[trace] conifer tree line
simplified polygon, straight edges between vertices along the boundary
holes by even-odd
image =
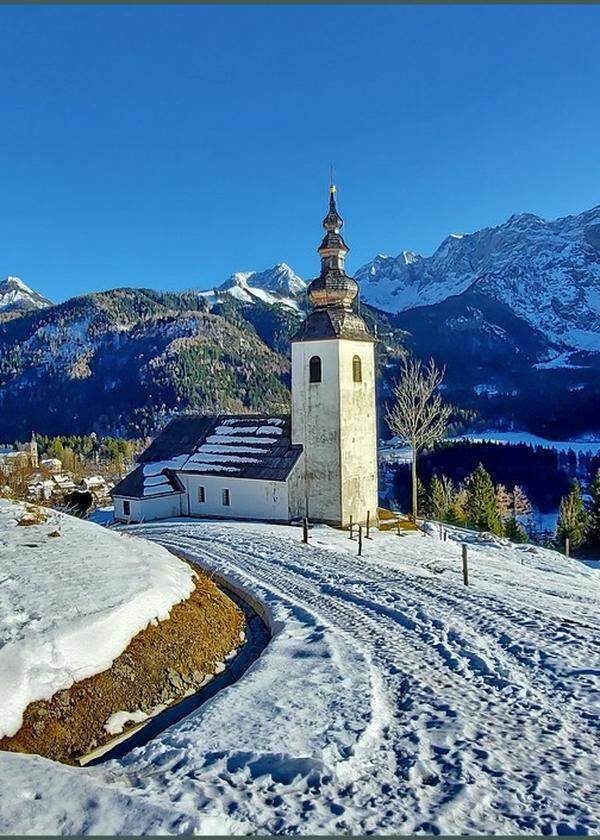
[[[442,522],[507,537],[516,542],[526,542],[528,538],[523,522],[533,512],[524,490],[518,485],[510,489],[501,484],[494,485],[490,475],[481,463],[476,468],[464,481],[457,485],[447,476],[434,474],[427,489],[421,486],[422,508],[426,517]]]
[[[589,486],[586,500],[583,495],[581,485],[577,479],[573,481],[570,491],[561,501],[557,526],[557,540],[563,546],[567,538],[572,549],[587,547],[596,550],[600,550],[600,470],[598,468]]]
[[[494,485],[491,476],[481,463],[464,481],[457,485],[446,475],[433,474],[427,489],[421,482],[419,488],[420,505],[425,517],[450,524],[506,537],[517,543],[528,542],[527,521],[532,512],[532,507],[523,489],[518,484],[510,489],[501,484]],[[588,497],[585,501],[579,480],[574,480],[569,491],[561,500],[555,538],[556,547],[563,548],[567,538],[571,549],[575,550],[586,546],[600,550],[600,468],[589,485]]]

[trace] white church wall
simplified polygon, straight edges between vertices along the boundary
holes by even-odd
[[[183,510],[184,493],[174,493],[140,499],[127,499],[120,497],[113,497],[115,518],[123,521],[142,522],[180,516]],[[125,502],[129,502],[129,514],[125,514]]]
[[[336,523],[341,519],[340,448],[340,398],[338,370],[339,366],[339,340],[322,341],[301,341],[292,343],[292,442],[302,444],[305,452],[305,492],[309,499],[309,518]],[[310,358],[315,355],[321,357],[322,381],[318,383],[309,383],[309,368]]]
[[[300,518],[305,516],[307,506],[304,479],[304,454],[302,453],[296,462],[288,477],[289,519],[291,520]]]
[[[340,338],[318,341],[292,342],[292,441],[304,445],[306,489],[309,499],[309,518],[346,526],[352,514],[353,522],[364,522],[369,510],[372,523],[376,521],[378,500],[377,481],[377,436],[375,394],[374,343]],[[315,355],[320,356],[322,365],[322,382],[309,383],[310,358]],[[361,360],[362,382],[353,382],[353,359],[356,354]]]
[[[370,342],[345,340],[340,341],[340,400],[342,487],[342,522],[347,525],[351,514],[354,522],[364,523],[369,510],[371,523],[376,522],[378,501],[377,436],[374,344]],[[362,382],[353,382],[353,360],[356,355],[361,361]]]
[[[289,518],[288,489],[286,482],[282,482],[235,478],[230,476],[210,476],[177,472],[178,476],[188,493],[190,515],[197,516],[256,519],[260,519],[287,522]],[[229,505],[223,504],[223,493],[225,489],[229,491]],[[200,487],[204,488],[204,501],[200,501],[201,496]]]

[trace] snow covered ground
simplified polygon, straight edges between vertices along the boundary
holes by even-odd
[[[0,737],[13,734],[21,727],[23,711],[31,701],[45,699],[78,681],[107,669],[135,635],[153,620],[167,618],[173,605],[188,597],[193,587],[191,569],[157,545],[49,510],[45,521],[27,526],[16,524],[27,511],[24,505],[0,499]]]
[[[513,444],[526,444],[534,447],[539,446],[565,452],[572,450],[578,454],[585,453],[597,454],[600,450],[600,441],[571,440],[563,441],[550,440],[524,431],[491,431],[468,433],[450,440],[469,440],[473,442],[479,442],[483,441]]]
[[[524,431],[510,431],[488,430],[481,432],[470,432],[447,439],[452,442],[467,440],[473,442],[493,442],[513,445],[520,444],[526,444],[533,447],[539,446],[564,452],[571,450],[578,454],[585,453],[598,454],[600,450],[600,440],[575,440],[559,441],[547,439]],[[382,461],[389,463],[410,463],[412,459],[411,448],[398,443],[397,439],[393,438],[380,444],[379,450]]]
[[[598,605],[600,573],[555,553],[449,529],[450,539],[442,543],[433,527],[428,535],[380,533],[365,541],[363,558],[345,533],[322,527],[312,528],[309,546],[302,545],[298,528],[250,523],[172,520],[131,527],[130,532],[153,539],[219,571],[264,603],[274,635],[271,643],[242,679],[186,718],[119,761],[81,770],[57,765],[40,758],[4,754],[0,762],[0,831],[115,833],[484,833],[596,833],[600,827],[598,745],[600,653]],[[462,585],[460,542],[468,541],[471,586]]]

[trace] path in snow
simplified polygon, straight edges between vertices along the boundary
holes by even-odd
[[[599,573],[545,550],[536,553],[473,537],[470,553],[472,587],[461,586],[459,542],[439,542],[435,536],[376,534],[360,559],[347,535],[323,527],[312,530],[310,546],[302,546],[297,529],[257,524],[178,522],[139,525],[132,530],[221,572],[260,598],[267,605],[274,634],[272,643],[240,682],[216,696],[197,712],[124,758],[88,772],[82,792],[71,790],[70,829],[101,832],[109,826],[113,831],[260,832],[590,833],[598,830],[598,680],[600,665],[597,608]],[[24,777],[31,788],[32,768],[24,765],[15,768]],[[86,815],[83,824],[77,821],[78,808]],[[49,825],[40,815],[34,826]]]
[[[320,779],[318,796],[339,812],[330,830],[490,830],[502,824],[507,830],[546,831],[559,825],[577,830],[598,824],[591,808],[593,745],[598,746],[598,714],[585,706],[591,647],[598,653],[597,630],[533,611],[470,588],[452,586],[444,573],[423,578],[411,570],[389,568],[364,557],[313,547],[307,552],[288,540],[253,534],[241,555],[237,532],[224,528],[175,527],[147,527],[146,534],[170,547],[178,547],[207,565],[240,573],[292,606],[293,611],[309,610],[317,623],[357,647],[371,669],[370,743],[342,779]],[[308,782],[304,791],[297,780],[278,791],[280,817],[286,826],[295,825],[313,795]],[[405,550],[405,541],[377,534],[393,558]],[[457,544],[436,544],[437,559],[449,556],[456,562]],[[416,550],[433,539],[416,536]],[[561,790],[557,780],[564,776],[567,790]],[[350,755],[354,746],[350,737],[347,748]],[[566,656],[572,664],[562,668]]]

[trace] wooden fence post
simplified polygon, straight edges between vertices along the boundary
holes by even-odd
[[[566,537],[565,540],[565,556],[568,558],[570,555],[570,541],[568,537]]]
[[[349,539],[353,540],[353,519],[352,515],[350,515],[349,528]]]
[[[372,538],[370,536],[370,511],[367,511],[366,524],[366,538],[368,539]]]
[[[302,525],[303,531],[302,541],[306,544],[308,543],[308,518],[304,516]]]
[[[464,585],[469,585],[468,574],[467,546],[464,542],[462,545],[462,552],[463,574],[463,579]]]
[[[360,523],[358,526],[358,556],[362,556],[362,527],[363,527]]]
[[[443,524],[439,523],[439,537],[441,541],[443,537],[443,530],[442,525]]]

